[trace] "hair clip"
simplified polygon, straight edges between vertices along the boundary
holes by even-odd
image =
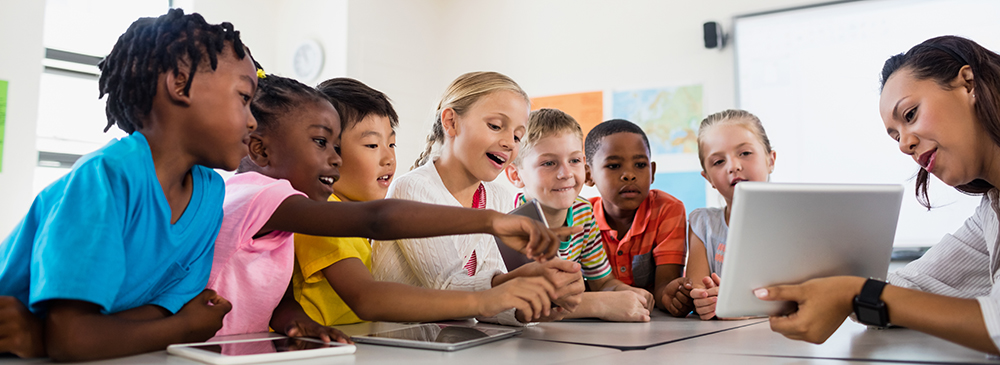
[[[266,75],[263,69],[262,68],[258,68],[260,69],[257,69],[257,76],[259,79],[263,79],[266,78]]]

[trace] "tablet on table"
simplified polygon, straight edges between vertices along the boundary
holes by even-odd
[[[167,352],[172,355],[180,356],[210,364],[240,364],[283,361],[336,355],[353,354],[357,348],[353,345],[323,342],[319,340],[308,338],[270,337],[270,338],[204,342],[200,343],[178,344],[168,346]]]

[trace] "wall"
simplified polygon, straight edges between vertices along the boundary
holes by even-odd
[[[0,235],[6,236],[21,219],[32,202],[32,178],[37,160],[35,141],[39,88],[44,50],[42,39],[45,1],[0,0],[0,34],[4,35],[0,39],[0,80],[8,81],[8,97],[6,109],[2,169],[0,173]]]
[[[347,0],[292,0],[286,1],[252,0],[193,0],[189,10],[202,14],[209,23],[217,23],[225,21],[233,23],[235,28],[241,32],[241,38],[250,48],[255,59],[270,73],[288,77],[294,77],[292,58],[296,47],[304,40],[311,39],[320,43],[324,49],[324,67],[316,80],[299,80],[312,85],[329,78],[343,76],[347,73],[347,27],[348,21]]]
[[[827,2],[816,0],[718,0],[701,2],[649,0],[610,1],[582,0],[488,0],[478,1],[444,0],[435,1],[363,0],[350,2],[349,11],[348,75],[359,79],[387,93],[394,101],[401,118],[397,147],[398,173],[406,172],[423,147],[437,100],[449,82],[462,73],[479,70],[499,71],[513,77],[531,96],[538,96],[599,90],[673,86],[703,84],[704,113],[735,107],[734,57],[732,49],[704,49],[701,23],[717,20],[728,32],[733,16]]]

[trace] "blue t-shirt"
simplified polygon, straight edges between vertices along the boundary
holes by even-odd
[[[53,299],[80,300],[100,305],[105,315],[149,304],[158,305],[174,313],[206,287],[212,263],[215,239],[220,229],[223,214],[224,180],[211,169],[196,165],[191,170],[193,189],[191,199],[179,220],[171,225],[171,210],[156,175],[148,142],[141,133],[136,132],[81,158],[68,174],[44,189],[35,199],[27,215],[0,245],[0,295],[18,297],[34,314],[46,313],[45,301]]]

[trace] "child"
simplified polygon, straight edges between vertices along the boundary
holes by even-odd
[[[702,176],[725,198],[725,208],[699,208],[691,212],[689,234],[687,277],[692,279],[693,288],[690,292],[697,314],[704,320],[715,318],[715,306],[724,255],[734,188],[740,181],[766,181],[773,170],[776,152],[772,150],[769,140],[760,121],[755,115],[743,110],[727,110],[707,116],[701,123],[697,137],[699,157],[703,169]]]
[[[650,161],[649,141],[641,128],[626,120],[616,119],[598,124],[587,134],[585,146],[589,186],[597,186],[600,196],[590,200],[594,207],[594,214],[616,278],[627,284],[652,291],[656,306],[676,316],[684,316],[691,310],[686,306],[676,307],[673,303],[679,284],[666,285],[681,277],[685,254],[684,240],[686,225],[683,203],[665,192],[649,189],[655,173],[655,162]]]
[[[210,290],[203,290],[209,275],[213,246],[222,218],[223,180],[212,169],[234,170],[246,152],[245,138],[257,125],[248,108],[256,89],[256,71],[248,51],[229,22],[211,26],[198,14],[185,15],[179,8],[157,18],[141,18],[133,23],[99,66],[102,72],[99,82],[101,96],[107,94],[108,128],[116,124],[130,135],[81,158],[67,175],[47,187],[36,198],[28,214],[0,246],[4,263],[0,267],[0,295],[15,297],[35,315],[28,319],[40,333],[2,334],[29,337],[31,349],[1,348],[22,356],[48,356],[57,361],[76,361],[108,358],[159,350],[172,343],[205,341],[218,330],[231,304]]]
[[[529,246],[528,252],[556,252],[547,248],[558,244],[558,236],[527,218],[509,216],[494,212],[436,206],[405,201],[387,200],[363,203],[328,203],[333,185],[339,177],[340,158],[337,152],[341,125],[337,112],[323,94],[294,80],[269,75],[260,80],[260,88],[251,108],[260,126],[250,137],[248,161],[241,169],[253,168],[228,180],[222,232],[217,241],[211,276],[208,285],[231,300],[233,307],[218,335],[265,332],[269,327],[291,336],[309,336],[346,341],[345,336],[310,319],[292,297],[290,285],[294,263],[293,232],[329,236],[366,236],[384,239],[450,234],[489,233],[503,236],[515,247]],[[548,297],[554,295],[554,287],[538,291],[533,306],[527,306],[532,316],[539,316],[549,309]]]
[[[552,285],[542,278],[519,278],[482,292],[442,291],[390,282],[375,281],[371,273],[371,245],[368,239],[353,237],[324,237],[295,234],[296,263],[293,278],[293,290],[295,298],[312,320],[327,326],[354,323],[364,320],[376,321],[421,322],[480,316],[493,316],[508,308],[528,309],[533,303],[529,296],[547,296],[544,290]],[[399,119],[386,96],[354,79],[336,78],[321,83],[319,87],[338,111],[341,122],[341,179],[334,184],[334,194],[329,201],[370,201],[384,199],[395,170],[395,129]],[[402,307],[396,303],[408,303]]]
[[[612,275],[590,202],[579,195],[585,180],[585,159],[582,130],[576,120],[564,112],[554,109],[542,109],[531,112],[526,134],[520,145],[521,151],[506,170],[508,179],[518,188],[523,188],[524,192],[517,195],[514,205],[518,206],[536,198],[541,205],[545,217],[550,227],[583,226],[585,230],[560,244],[559,258],[581,263],[583,276],[591,292],[584,292],[580,306],[566,318],[580,318],[595,317],[612,321],[648,321],[654,300],[652,294],[645,290],[627,285],[616,279]]]
[[[519,139],[524,133],[529,111],[527,96],[513,80],[496,72],[475,72],[465,74],[452,82],[439,105],[427,149],[421,155],[412,171],[392,183],[388,197],[446,205],[469,207],[507,212],[512,209],[513,196],[500,185],[492,182],[517,155]],[[465,235],[424,239],[373,243],[373,272],[377,280],[390,281],[436,289],[455,289],[467,291],[483,291],[517,277],[545,276],[560,291],[556,302],[561,308],[556,315],[575,308],[584,289],[578,264],[560,260],[552,260],[544,264],[532,263],[507,274],[502,259],[493,237],[486,235]],[[519,325],[531,319],[518,312],[506,311],[488,320],[511,325]],[[440,157],[427,164],[432,149],[438,142],[442,143]],[[568,232],[564,226],[559,232]]]

